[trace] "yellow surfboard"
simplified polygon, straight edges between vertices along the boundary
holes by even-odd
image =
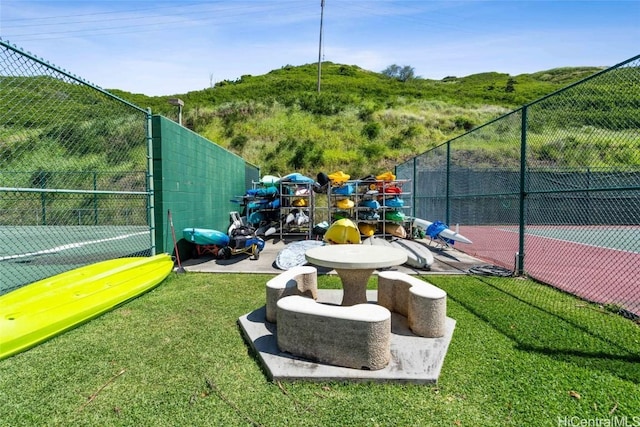
[[[174,265],[172,258],[167,253],[150,257],[132,257],[109,260],[78,268],[25,286],[0,297],[0,360],[26,350],[63,332],[82,324],[155,287],[167,277],[172,270]]]

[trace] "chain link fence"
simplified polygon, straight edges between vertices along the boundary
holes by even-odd
[[[440,220],[452,225],[459,224],[460,233],[471,239],[473,244],[455,246],[483,260],[528,276],[562,291],[596,304],[599,308],[636,319],[640,316],[640,55],[525,106],[418,156],[396,168],[397,177],[415,180],[414,216],[432,221]]]
[[[0,294],[40,279],[86,264],[117,257],[154,253],[152,209],[152,184],[149,165],[150,113],[121,99],[4,41],[0,40],[0,147]]]

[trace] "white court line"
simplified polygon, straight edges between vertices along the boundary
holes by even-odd
[[[525,232],[525,236],[541,238],[564,243],[568,243],[578,245],[600,249],[604,249],[618,252],[634,254],[640,253],[634,250],[621,249],[609,246],[590,244],[592,243],[578,242],[571,240],[566,240],[561,238],[542,235],[540,234],[535,234],[535,232]],[[509,229],[503,228],[496,228],[496,230],[512,233],[518,233],[518,230]]]
[[[74,243],[59,246],[52,248],[30,253],[12,255],[0,257],[0,261],[24,258],[26,257],[43,255],[48,254],[55,253],[66,250],[78,248],[88,245],[102,243],[111,241],[120,240],[135,236],[149,234],[149,230],[144,232],[141,232],[129,234],[108,238],[96,240]]]

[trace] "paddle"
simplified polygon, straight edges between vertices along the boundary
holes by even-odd
[[[172,219],[171,211],[169,209],[168,212],[168,220],[170,225],[172,236],[174,247],[174,251],[176,256],[177,264],[178,262],[178,267],[176,271],[178,273],[184,273],[185,271],[183,267],[181,265],[177,243],[174,227]]]

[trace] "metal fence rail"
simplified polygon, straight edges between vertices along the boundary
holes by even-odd
[[[545,97],[447,142],[396,167],[396,176],[414,180],[414,216],[460,225],[460,232],[473,240],[473,244],[456,246],[482,259],[513,270],[627,316],[640,317],[640,55],[626,61]]]
[[[119,98],[0,39],[0,136],[0,295],[33,281],[79,266],[105,259],[154,251],[152,210],[153,206],[151,169],[149,165],[150,113]]]

